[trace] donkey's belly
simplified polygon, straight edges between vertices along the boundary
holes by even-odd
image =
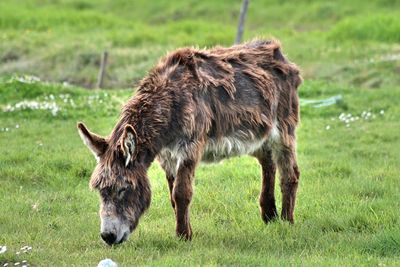
[[[202,161],[207,162],[216,162],[221,160],[225,158],[247,154],[251,154],[261,148],[264,143],[265,143],[266,139],[258,138],[241,139],[237,137],[223,137],[218,140],[210,138],[207,143],[202,157]]]

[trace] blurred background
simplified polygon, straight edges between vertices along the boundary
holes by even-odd
[[[210,47],[216,45],[232,46],[235,38],[242,1],[186,0],[162,0],[158,1],[138,0],[93,1],[88,0],[0,0],[0,76],[19,74],[30,74],[47,81],[64,82],[89,88],[95,87],[102,53],[106,50],[109,54],[106,74],[103,86],[109,88],[129,88],[149,70],[165,52],[183,46]],[[305,78],[321,79],[364,87],[375,87],[388,86],[400,83],[400,0],[376,0],[372,1],[356,0],[319,1],[301,0],[294,1],[280,0],[250,0],[244,29],[244,41],[255,37],[276,38],[282,41],[287,56],[302,68]]]

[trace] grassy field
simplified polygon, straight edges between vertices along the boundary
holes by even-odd
[[[255,159],[247,157],[229,159],[220,164],[202,165],[197,169],[191,215],[194,238],[192,242],[181,242],[175,236],[174,215],[169,203],[167,185],[162,170],[155,162],[149,172],[153,193],[152,204],[129,241],[120,246],[107,247],[99,237],[98,194],[89,190],[88,180],[96,161],[78,137],[75,125],[81,119],[94,131],[104,135],[109,133],[118,117],[120,107],[133,93],[133,89],[124,89],[137,82],[156,61],[169,50],[183,45],[206,46],[231,44],[234,38],[240,1],[120,1],[27,0],[23,1],[2,0],[0,7],[0,245],[7,245],[7,252],[0,254],[0,266],[26,260],[30,266],[95,266],[101,259],[111,258],[121,266],[243,265],[248,266],[400,266],[400,190],[399,181],[400,144],[398,133],[400,126],[400,30],[399,1],[295,1],[251,1],[245,33],[246,40],[258,36],[274,36],[282,41],[286,54],[302,68],[305,80],[300,90],[301,99],[321,99],[341,94],[343,99],[339,104],[321,108],[303,106],[301,112],[302,121],[298,133],[298,157],[302,173],[295,216],[296,224],[292,225],[278,221],[266,226],[261,220],[258,211],[258,197],[261,184],[260,169]],[[92,87],[95,83],[98,67],[99,55],[105,48],[111,53],[106,84],[109,90],[87,90],[80,87]],[[42,81],[30,81],[24,74],[37,75]],[[32,246],[32,251],[21,250],[23,246]],[[280,193],[277,189],[277,203],[280,208]]]

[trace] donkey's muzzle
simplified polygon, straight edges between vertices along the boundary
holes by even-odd
[[[101,233],[101,237],[107,244],[111,246],[113,244],[116,242],[117,236],[115,234],[111,233]]]

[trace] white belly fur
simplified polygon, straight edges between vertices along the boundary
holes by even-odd
[[[267,139],[256,139],[258,138],[248,140],[244,140],[234,137],[224,137],[219,140],[210,139],[207,143],[203,155],[203,161],[218,161],[224,158],[249,154],[253,153],[262,147],[266,140]]]
[[[269,135],[262,138],[256,137],[254,133],[250,132],[240,132],[235,134],[237,135],[223,137],[220,139],[209,139],[206,144],[203,154],[202,161],[207,162],[216,162],[229,157],[251,154],[255,152],[263,146],[266,141],[271,148],[279,144],[280,138],[280,132],[275,121]],[[166,168],[176,175],[180,165],[186,157],[187,153],[187,146],[176,145],[169,148],[164,148],[159,155],[160,159],[163,161]]]

